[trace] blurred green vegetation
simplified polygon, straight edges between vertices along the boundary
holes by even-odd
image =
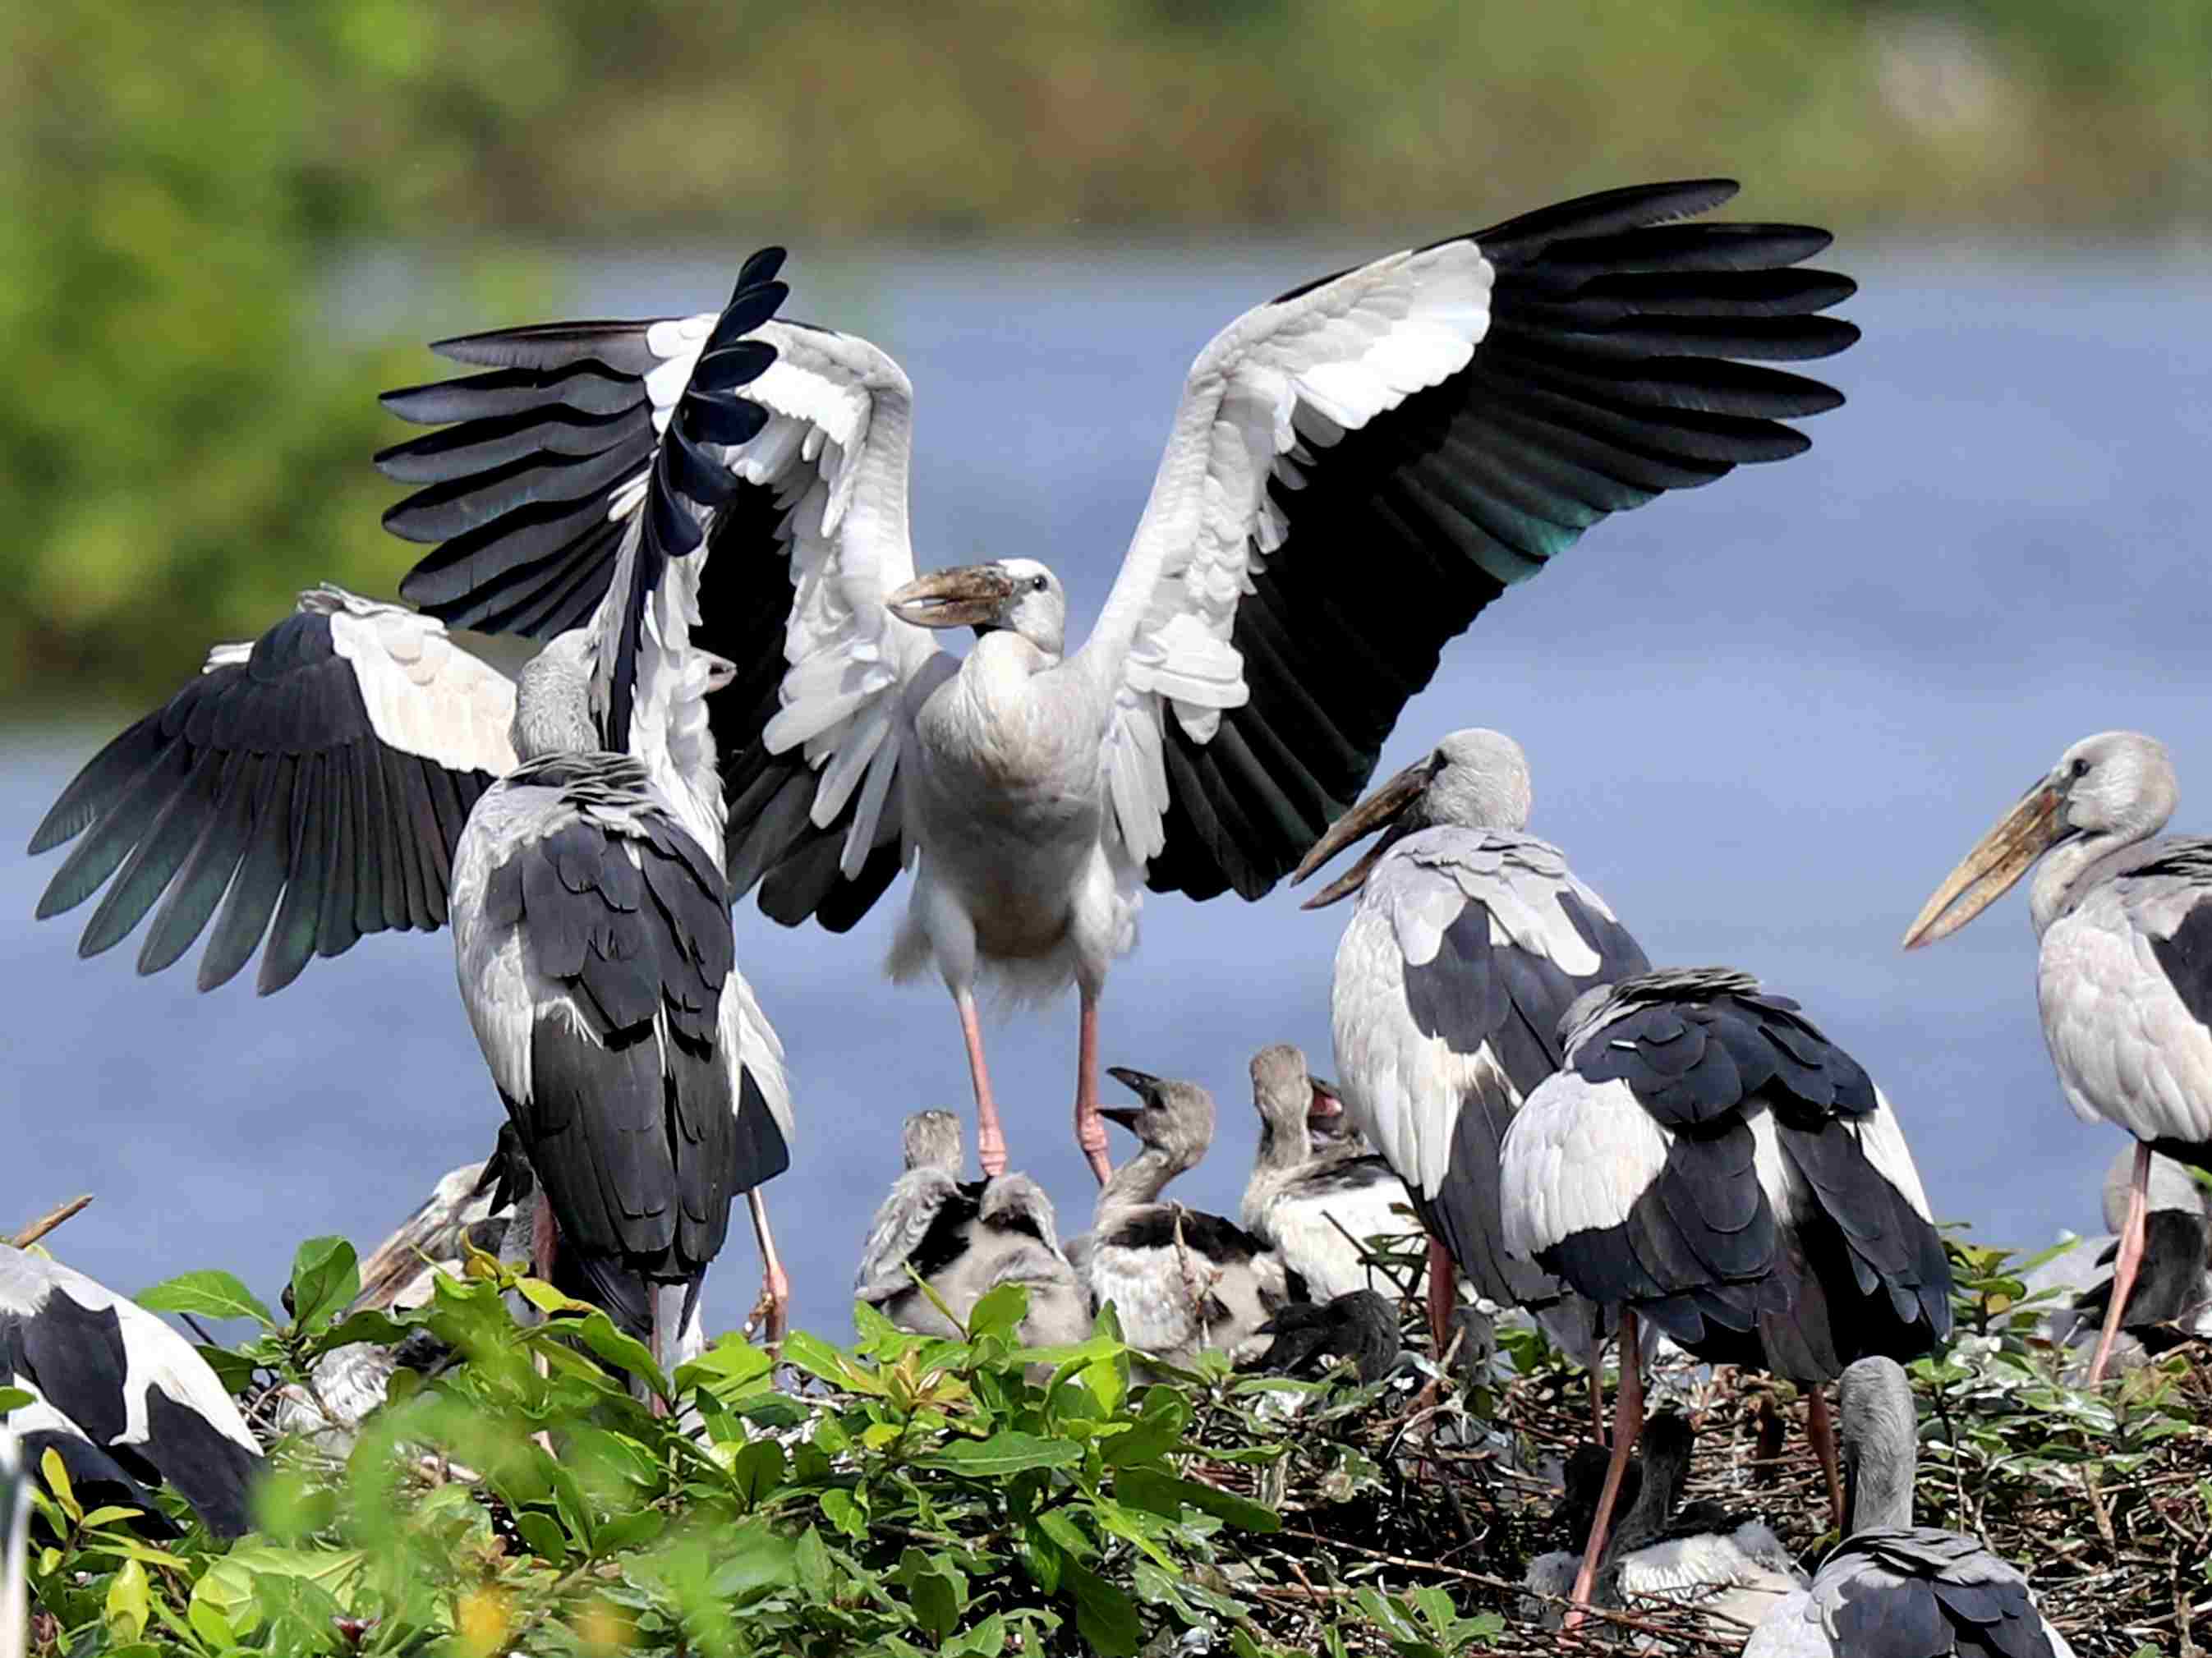
[[[149,695],[189,670],[210,639],[257,630],[299,586],[325,577],[388,593],[406,559],[375,524],[392,492],[364,463],[391,431],[370,393],[426,372],[419,354],[365,345],[331,307],[331,270],[349,249],[391,241],[443,250],[662,240],[1219,236],[1249,227],[1452,225],[1632,178],[1728,168],[1756,175],[1758,200],[1844,227],[2087,236],[2202,229],[2212,214],[2212,8],[2200,0],[1967,0],[1908,7],[1826,0],[981,0],[963,5],[479,0],[211,0],[192,8],[64,0],[10,8],[0,30],[0,343],[15,381],[0,410],[0,501],[16,548],[0,565],[0,693]],[[485,290],[487,325],[551,296],[507,260],[452,254]]]

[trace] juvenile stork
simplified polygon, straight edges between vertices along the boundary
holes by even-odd
[[[1314,1145],[1310,1127],[1323,1087],[1310,1076],[1303,1052],[1291,1044],[1273,1044],[1255,1054],[1249,1067],[1260,1127],[1254,1169],[1240,1205],[1239,1224],[1278,1252],[1289,1269],[1303,1277],[1317,1303],[1373,1288],[1364,1247],[1370,1239],[1411,1231],[1413,1206],[1403,1183],[1382,1157],[1361,1151],[1358,1141]]]
[[[1314,909],[1358,895],[1336,954],[1331,994],[1335,1057],[1347,1115],[1400,1175],[1430,1235],[1429,1321],[1439,1356],[1454,1302],[1455,1266],[1492,1303],[1528,1308],[1558,1346],[1590,1370],[1594,1400],[1604,1330],[1595,1309],[1532,1263],[1510,1255],[1500,1234],[1499,1148],[1521,1101],[1561,1065],[1561,1016],[1584,989],[1646,970],[1645,955],[1600,896],[1574,876],[1559,850],[1525,832],[1533,792],[1522,749],[1505,734],[1478,727],[1455,732],[1332,826],[1291,875],[1297,884],[1370,833],[1381,838],[1351,869],[1306,902]]]
[[[1028,1291],[1029,1309],[1018,1329],[1023,1345],[1040,1347],[1073,1345],[1091,1333],[1084,1291],[1059,1245],[1054,1206],[1032,1178],[1015,1172],[975,1182],[961,1180],[963,1156],[959,1119],[949,1111],[925,1110],[908,1116],[902,1132],[903,1171],[876,1212],[855,1276],[854,1295],[904,1331],[960,1339],[975,1303],[996,1287],[1016,1283]],[[949,1321],[938,1302],[951,1311]]]
[[[341,954],[369,932],[441,927],[451,913],[461,839],[483,796],[519,765],[514,683],[456,645],[436,619],[325,586],[255,642],[216,647],[198,677],[106,745],[70,783],[31,839],[33,854],[79,837],[37,906],[41,919],[73,908],[107,885],[79,944],[87,957],[120,943],[161,903],[137,960],[142,974],[171,966],[213,922],[198,977],[203,991],[228,981],[260,950],[258,989],[265,995],[292,982],[313,957]],[[563,738],[636,760],[664,808],[721,878],[724,798],[704,700],[731,667],[692,643],[699,571],[697,524],[734,485],[704,462],[705,446],[757,434],[767,416],[741,393],[774,354],[751,338],[784,297],[774,249],[747,262],[728,307],[698,331],[686,381],[655,415],[665,437],[632,484],[633,510],[602,537],[609,563],[586,610],[590,725]],[[744,1152],[726,1178],[746,1195],[763,1254],[771,1331],[789,1297],[757,1186],[787,1165],[792,1111],[781,1042],[734,967],[726,979],[742,1036],[725,1057],[743,1062],[732,1096],[740,1117],[730,1144]]]
[[[1111,1303],[1130,1346],[1188,1369],[1204,1348],[1220,1349],[1240,1365],[1258,1360],[1270,1345],[1262,1330],[1285,1306],[1308,1299],[1304,1284],[1263,1242],[1226,1218],[1160,1199],[1166,1184],[1201,1161],[1213,1138],[1216,1108],[1209,1093],[1198,1084],[1115,1066],[1109,1072],[1140,1097],[1139,1108],[1109,1108],[1106,1118],[1135,1134],[1141,1150],[1112,1175],[1098,1193],[1092,1230],[1070,1242],[1068,1254],[1089,1294],[1093,1313]]]
[[[1904,936],[1909,950],[1964,927],[2041,859],[2030,890],[2030,916],[2039,940],[2038,997],[2047,1047],[2064,1095],[2081,1120],[2112,1121],[2136,1138],[2136,1159],[2109,1307],[2090,1371],[2091,1386],[2101,1381],[2142,1257],[2153,1153],[2212,1170],[2212,839],[2158,836],[2178,801],[2178,779],[2163,744],[2140,733],[2109,731],[2075,742],[1941,884]]]
[[[988,1174],[1006,1169],[1006,1145],[984,1057],[975,993],[987,979],[1032,999],[1077,985],[1076,1139],[1101,1181],[1110,1169],[1097,1108],[1097,1001],[1111,962],[1133,945],[1141,889],[1262,896],[1359,793],[1401,708],[1478,612],[1607,514],[1808,446],[1789,422],[1841,402],[1826,385],[1741,361],[1815,359],[1844,349],[1856,329],[1820,314],[1853,291],[1847,278],[1791,268],[1827,246],[1826,232],[1785,225],[1682,224],[1735,193],[1729,181],[1632,186],[1575,200],[1307,283],[1232,322],[1193,363],[1147,506],[1096,627],[1071,650],[1061,582],[1043,563],[1021,557],[918,576],[908,524],[913,392],[896,361],[860,338],[788,323],[762,329],[779,358],[749,391],[774,416],[750,440],[701,451],[725,501],[706,515],[701,642],[739,665],[709,712],[724,756],[732,883],[780,922],[850,928],[906,866],[915,874],[888,966],[902,981],[934,969],[958,1012]],[[715,322],[708,316],[479,334],[437,349],[493,372],[388,398],[403,418],[448,428],[386,452],[386,470],[422,488],[386,514],[395,534],[444,545],[415,567],[402,592],[453,624],[548,635],[587,616],[614,574],[615,550],[659,445],[658,422]],[[934,629],[980,634],[963,661],[939,648]]]
[[[1867,1357],[1847,1367],[1840,1381],[1843,1454],[1850,1494],[1844,1540],[1820,1565],[1809,1587],[1784,1596],[1763,1617],[1743,1649],[1743,1658],[1943,1658],[2002,1654],[2004,1658],[2073,1658],[2069,1644],[2042,1616],[2021,1572],[1975,1537],[1913,1524],[1917,1420],[1909,1384],[1899,1365],[1886,1357]]]
[[[35,1470],[46,1449],[55,1449],[74,1484],[99,1501],[140,1508],[153,1527],[166,1533],[167,1521],[145,1490],[165,1481],[175,1487],[216,1538],[231,1539],[252,1528],[248,1485],[262,1465],[262,1452],[228,1392],[195,1347],[160,1318],[86,1276],[43,1256],[0,1243],[0,1384],[27,1391],[33,1401],[7,1413],[6,1428],[20,1440],[26,1466]]]
[[[1765,992],[1750,975],[1723,969],[1657,970],[1585,993],[1567,1013],[1565,1067],[1526,1099],[1505,1134],[1501,1173],[1504,1247],[1547,1268],[1593,1303],[1619,1309],[1620,1381],[1607,1478],[1573,1594],[1588,1602],[1621,1475],[1643,1423],[1638,1326],[1649,1321],[1699,1359],[1762,1368],[1806,1385],[1813,1440],[1829,1471],[1832,1502],[1841,1503],[1822,1383],[1869,1352],[1914,1357],[1948,1338],[1951,1278],[1945,1253],[1893,1111],[1863,1068],[1804,1018],[1793,1000]]]

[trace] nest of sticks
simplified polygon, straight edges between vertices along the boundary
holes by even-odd
[[[1650,1603],[1597,1614],[1571,1634],[1548,1628],[1522,1582],[1528,1562],[1542,1552],[1580,1546],[1555,1521],[1561,1464],[1593,1435],[1587,1377],[1565,1368],[1542,1368],[1418,1409],[1407,1380],[1317,1396],[1285,1432],[1277,1461],[1204,1462],[1194,1473],[1278,1508],[1281,1531],[1234,1538],[1231,1591],[1259,1611],[1261,1634],[1291,1649],[1317,1650],[1324,1627],[1352,1636],[1350,1649],[1379,1651],[1370,1597],[1441,1588],[1461,1617],[1498,1614],[1504,1625],[1466,1649],[1507,1654],[1736,1654],[1748,1631],[1692,1607]],[[2198,1653],[2212,1629],[2212,1345],[2189,1343],[2097,1396],[2076,1392],[2057,1379],[2062,1355],[1967,1335],[1942,1364],[1912,1369],[1922,1424],[1916,1521],[1976,1533],[2028,1575],[2043,1610],[2082,1658]],[[1805,1402],[1798,1389],[1754,1373],[1698,1366],[1678,1357],[1655,1365],[1650,1400],[1685,1411],[1698,1431],[1687,1498],[1710,1498],[1767,1521],[1809,1573],[1836,1542],[1821,1470],[1804,1436]],[[1237,1424],[1197,1421],[1188,1437],[1196,1443],[1239,1443]],[[1365,1619],[1342,1616],[1365,1592]]]

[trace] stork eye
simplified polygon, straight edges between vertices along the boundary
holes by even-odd
[[[1032,590],[1040,592],[1044,592],[1048,586],[1048,578],[1041,574],[1032,578],[1030,585]]]
[[[2078,779],[2086,775],[2091,768],[2091,763],[2084,757],[2077,757],[2071,762],[2070,774],[2074,778]]]

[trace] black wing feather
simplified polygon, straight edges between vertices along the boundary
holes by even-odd
[[[1857,338],[1851,325],[1816,315],[1854,291],[1849,278],[1791,268],[1828,245],[1826,232],[1796,226],[1669,223],[1713,209],[1735,192],[1727,179],[1618,189],[1540,210],[1472,235],[1495,270],[1490,331],[1466,369],[1315,452],[1301,489],[1268,483],[1290,531],[1237,609],[1231,641],[1243,654],[1250,701],[1223,715],[1214,744],[1233,736],[1248,756],[1299,755],[1304,777],[1269,792],[1243,767],[1200,764],[1198,744],[1170,717],[1165,735],[1171,795],[1165,847],[1147,872],[1151,886],[1205,898],[1230,889],[1251,900],[1266,894],[1364,786],[1403,702],[1432,675],[1442,647],[1510,585],[1529,576],[1606,515],[1723,476],[1739,464],[1786,459],[1808,445],[1786,422],[1834,408],[1841,396],[1822,384],[1755,364],[1830,356]],[[1356,560],[1362,580],[1346,583],[1340,572]]]
[[[258,987],[264,994],[290,982],[313,954],[337,955],[366,932],[440,926],[446,915],[452,856],[469,809],[492,780],[386,746],[375,734],[353,665],[334,650],[328,613],[304,608],[264,633],[244,660],[211,667],[102,749],[64,789],[31,840],[35,853],[82,836],[45,890],[36,912],[42,920],[76,907],[107,885],[79,944],[87,957],[113,947],[160,907],[139,952],[137,971],[152,974],[173,964],[214,924],[197,980],[204,991],[230,980],[268,937]]]

